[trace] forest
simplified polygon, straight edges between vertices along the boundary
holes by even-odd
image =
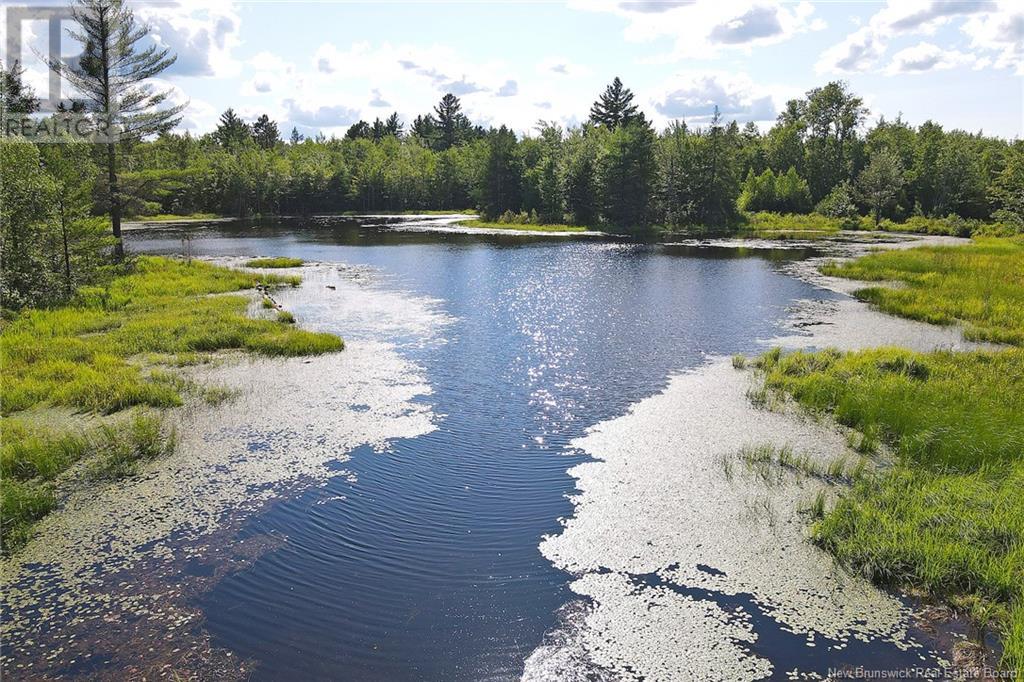
[[[181,110],[167,109],[115,145],[27,143],[9,135],[2,144],[5,267],[2,286],[6,307],[60,302],[93,276],[104,239],[118,248],[121,217],[209,214],[240,217],[358,212],[475,209],[485,220],[524,224],[570,224],[624,233],[652,231],[734,232],[760,220],[784,227],[824,223],[853,229],[883,227],[966,236],[973,233],[1014,234],[1024,230],[1024,143],[944,127],[930,120],[916,127],[898,118],[868,123],[869,110],[844,82],[831,82],[789,102],[772,127],[763,134],[754,123],[725,122],[716,109],[709,124],[699,128],[678,120],[657,132],[635,102],[633,93],[617,77],[594,102],[584,125],[567,128],[541,120],[531,135],[519,135],[506,126],[484,128],[471,122],[457,96],[446,93],[432,110],[405,124],[398,115],[351,125],[343,138],[305,138],[294,128],[285,142],[276,122],[264,115],[249,123],[228,108],[213,132],[200,136],[174,131]],[[32,114],[40,106],[16,63],[2,72],[4,110]],[[98,216],[109,214],[116,225],[111,238]],[[83,101],[71,106],[84,111],[97,104]]]

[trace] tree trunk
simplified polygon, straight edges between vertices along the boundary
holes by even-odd
[[[107,163],[112,231],[115,239],[114,252],[116,261],[122,261],[124,257],[124,252],[121,234],[121,204],[119,192],[116,159],[116,153],[115,144],[108,142],[107,147]]]

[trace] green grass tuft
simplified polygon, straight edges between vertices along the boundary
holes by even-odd
[[[1004,652],[1002,665],[1024,676],[1024,478],[1024,347],[997,351],[916,353],[896,347],[846,353],[830,350],[813,353],[767,353],[756,361],[768,390],[787,393],[812,412],[827,413],[860,432],[849,441],[857,451],[870,455],[885,443],[895,455],[894,466],[881,472],[853,475],[854,485],[829,511],[819,504],[820,519],[813,528],[814,539],[844,562],[880,583],[922,589],[968,610],[980,631],[990,625],[1000,630]],[[981,239],[963,247],[927,247],[871,254],[848,264],[825,266],[825,273],[865,280],[904,282],[901,289],[871,288],[858,294],[890,313],[938,324],[963,323],[971,337],[1024,346],[1024,241]]]
[[[280,310],[277,314],[276,318],[278,322],[286,324],[295,324],[296,321],[294,316],[291,312],[284,310]]]
[[[299,267],[303,265],[304,261],[298,258],[284,257],[273,257],[271,258],[259,258],[250,260],[245,263],[245,267],[270,269]]]
[[[4,324],[0,337],[0,433],[4,439],[0,451],[4,548],[15,546],[29,535],[31,523],[47,513],[54,503],[53,483],[59,474],[84,457],[94,459],[90,471],[103,479],[131,473],[137,462],[156,455],[169,436],[160,434],[153,417],[133,418],[127,426],[105,426],[96,433],[50,432],[26,427],[17,414],[35,408],[60,407],[83,413],[110,414],[133,407],[165,408],[180,405],[191,386],[170,368],[211,362],[211,352],[236,349],[272,356],[314,355],[343,349],[343,341],[334,335],[297,329],[272,320],[247,317],[251,297],[237,293],[260,285],[268,287],[299,283],[299,278],[243,272],[196,261],[189,263],[162,258],[140,257],[132,273],[116,277],[107,286],[82,288],[72,305],[54,309],[22,311]],[[208,402],[219,402],[230,397],[211,388],[201,395]]]
[[[825,274],[873,282],[896,281],[906,285],[900,288],[872,287],[856,291],[857,297],[887,312],[909,318],[940,325],[964,323],[967,338],[1019,345],[1024,345],[1024,240],[985,238],[964,246],[921,247],[907,250],[878,252],[848,263],[826,265],[821,269]]]

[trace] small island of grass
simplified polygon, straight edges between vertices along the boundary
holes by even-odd
[[[258,258],[247,261],[244,265],[249,268],[272,269],[278,269],[300,267],[305,263],[302,259],[289,257],[269,257],[267,258]]]

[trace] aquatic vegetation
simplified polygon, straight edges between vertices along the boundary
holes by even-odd
[[[747,359],[744,355],[740,354],[736,354],[732,356],[731,360],[733,368],[743,370],[747,365]]]
[[[1024,438],[1024,347],[997,351],[916,353],[897,347],[843,353],[833,350],[785,355],[775,350],[757,359],[768,391],[785,393],[813,412],[831,415],[863,435],[849,442],[859,452],[873,452],[883,443],[896,455],[893,468],[858,478],[830,509],[822,509],[813,530],[815,540],[847,564],[880,583],[917,588],[963,607],[977,619],[1000,629],[1004,648],[1003,665],[1024,672]],[[871,254],[848,264],[826,266],[826,273],[874,281],[898,281],[906,285],[898,289],[872,288],[858,294],[890,313],[940,324],[963,323],[970,337],[1024,345],[1024,244],[1019,240],[983,239],[962,247],[928,247]]]
[[[267,309],[272,309],[276,307],[276,305],[271,297],[264,296],[261,302],[262,308]]]
[[[284,310],[280,310],[277,314],[276,318],[278,322],[286,324],[294,324],[296,321],[294,316],[291,312]]]
[[[247,261],[244,265],[250,268],[260,268],[271,269],[300,267],[305,263],[301,258],[283,257],[271,257],[269,258],[258,258]]]
[[[104,415],[139,406],[161,408],[179,406],[191,386],[178,373],[151,366],[155,362],[170,368],[209,362],[213,351],[239,349],[269,356],[313,355],[343,349],[343,341],[334,335],[295,329],[271,320],[247,318],[250,297],[235,293],[258,286],[297,285],[298,278],[248,273],[199,262],[186,263],[162,258],[140,257],[132,273],[114,278],[107,286],[82,288],[72,304],[60,308],[23,311],[6,324],[0,334],[0,360],[5,370],[0,378],[3,443],[0,471],[3,475],[4,545],[6,549],[25,537],[27,524],[45,514],[52,505],[52,496],[40,482],[50,481],[88,453],[99,452],[99,470],[107,477],[131,471],[134,462],[157,450],[155,431],[139,420],[128,435],[108,431],[105,445],[98,447],[96,436],[84,436],[74,429],[45,433],[19,425],[10,415],[51,407]],[[204,399],[221,400],[211,388]],[[121,442],[135,443],[128,448],[115,445]]]
[[[172,452],[176,443],[176,435],[159,413],[138,412],[127,417],[86,430],[56,430],[6,417],[0,423],[4,442],[0,450],[0,474],[2,481],[0,504],[4,520],[1,539],[3,552],[9,552],[28,539],[32,524],[51,511],[57,502],[55,479],[78,461],[88,458],[86,477],[93,479],[115,479],[136,473],[138,462]]]

